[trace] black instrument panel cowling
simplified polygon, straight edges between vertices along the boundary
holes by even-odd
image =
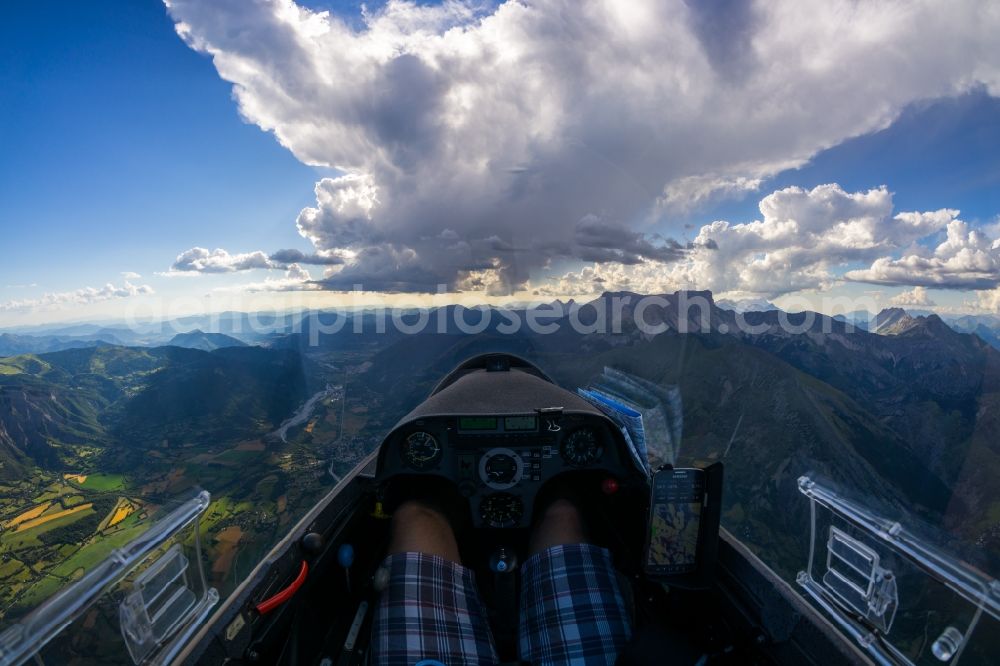
[[[583,469],[607,472],[610,477],[625,478],[628,474],[629,456],[616,443],[614,434],[606,419],[589,414],[541,414],[536,430],[507,432],[500,429],[489,432],[463,431],[459,426],[463,419],[504,418],[473,416],[435,416],[415,420],[395,430],[383,443],[376,480],[381,485],[399,476],[423,476],[443,478],[454,483],[461,495],[469,499],[472,523],[476,527],[527,527],[531,517],[535,496],[544,483],[566,472]],[[525,424],[526,415],[508,415]]]

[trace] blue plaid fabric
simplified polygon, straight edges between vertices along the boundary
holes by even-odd
[[[587,544],[557,546],[531,556],[521,568],[522,585],[519,636],[520,658],[536,666],[613,664],[620,649],[630,640],[631,626],[609,551]],[[497,664],[497,656],[485,611],[471,570],[442,558],[418,553],[405,553],[389,556],[382,565],[389,570],[389,583],[380,600],[373,628],[372,657],[375,664],[393,666],[411,666],[428,659],[447,664]]]
[[[528,558],[521,569],[521,613],[519,629],[520,658],[535,666],[571,665],[576,666],[611,665],[631,636],[631,623],[609,551],[589,544],[574,544],[553,547]]]
[[[485,609],[480,599],[472,571],[441,557],[412,552],[391,555],[381,564],[389,570],[389,583],[381,596],[373,624],[372,663],[387,666],[413,666],[423,660],[436,660],[447,665],[495,665],[498,661]]]

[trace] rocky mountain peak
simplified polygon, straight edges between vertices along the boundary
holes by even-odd
[[[901,335],[939,338],[943,336],[950,336],[955,335],[955,331],[951,328],[936,314],[914,317],[901,308],[889,308],[881,311],[874,320],[873,332],[882,335]]]
[[[871,330],[875,333],[881,335],[897,335],[910,329],[917,321],[901,308],[886,308],[879,312],[874,319]]]

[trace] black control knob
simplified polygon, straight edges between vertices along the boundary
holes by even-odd
[[[325,541],[322,535],[316,532],[309,532],[304,535],[300,542],[304,555],[309,556],[313,556],[317,555],[322,551]]]

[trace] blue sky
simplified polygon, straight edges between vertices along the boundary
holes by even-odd
[[[793,185],[807,187],[835,181],[851,192],[886,184],[894,194],[894,202],[898,210],[930,210],[942,207],[960,208],[964,219],[982,221],[994,220],[1000,211],[1000,100],[979,91],[954,98],[924,101],[911,105],[889,128],[849,140],[822,152],[802,168],[786,171],[765,182],[760,189],[767,191]],[[697,222],[705,216],[737,220],[758,217],[757,196],[747,196],[738,201],[723,203],[696,215]]]
[[[175,34],[174,21],[160,2],[86,3],[20,1],[5,4],[0,36],[0,226],[6,251],[0,269],[0,302],[37,298],[44,294],[123,283],[122,272],[135,272],[160,295],[191,293],[200,296],[216,288],[280,274],[259,270],[240,275],[204,275],[189,279],[162,277],[179,253],[192,247],[223,248],[233,253],[292,248],[313,252],[313,245],[296,231],[295,218],[303,208],[317,205],[313,189],[320,177],[338,175],[333,170],[308,166],[256,125],[241,118],[228,81],[223,80],[209,57],[190,48]],[[1000,204],[1000,101],[981,87],[954,97],[912,101],[888,129],[840,140],[801,167],[766,177],[757,189],[664,217],[652,231],[690,239],[700,226],[718,218],[740,223],[759,218],[758,201],[767,193],[793,185],[808,189],[824,183],[837,183],[849,194],[884,185],[893,193],[894,211],[961,209],[961,218],[976,227],[996,222]],[[334,9],[359,29],[359,2],[306,2],[306,7]],[[73,316],[106,315],[115,307],[109,303],[100,308],[69,311]],[[549,266],[571,269],[581,263],[575,255],[550,261]],[[940,302],[957,303],[966,295],[955,290],[938,296]],[[51,308],[35,317],[60,317],[68,314]],[[932,246],[944,235],[943,231],[920,242]],[[17,317],[0,312],[0,325]]]
[[[209,59],[188,49],[177,37],[164,7],[158,2],[97,3],[33,2],[8,3],[0,29],[0,140],[0,213],[5,244],[20,251],[7,253],[0,272],[0,285],[37,283],[40,290],[57,291],[120,280],[120,271],[151,272],[165,270],[179,251],[192,245],[292,246],[301,242],[292,222],[300,209],[312,201],[316,170],[301,164],[258,127],[244,123],[231,99],[230,85],[219,79]],[[12,298],[23,295],[7,290],[3,294]]]

